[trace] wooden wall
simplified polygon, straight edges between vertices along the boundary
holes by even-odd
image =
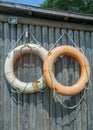
[[[93,66],[93,32],[86,31],[74,29],[72,30],[69,26],[69,29],[53,27],[42,26],[31,24],[22,24],[12,25],[7,22],[2,22],[1,20],[0,25],[0,130],[93,130],[93,90],[92,85],[90,90],[88,90],[85,96],[85,98],[82,102],[77,108],[70,110],[65,108],[58,102],[54,102],[53,92],[48,89],[44,92],[43,93],[39,92],[32,94],[20,94],[13,92],[10,85],[8,83],[5,78],[4,71],[4,65],[5,59],[9,51],[13,46],[19,37],[23,32],[26,29],[30,31],[41,44],[44,47],[48,50],[53,44],[60,36],[63,32],[67,32],[74,41],[76,45],[83,48],[86,55],[90,63],[91,69],[91,82],[93,82],[92,78],[93,72],[92,70]],[[64,55],[63,59],[59,58],[56,63],[55,68],[56,77],[59,82],[64,84],[67,85],[75,83],[78,80],[80,71],[78,63],[74,61],[74,59],[70,57],[65,57]],[[15,72],[18,78],[22,80],[23,81],[32,81],[39,78],[42,74],[42,61],[38,58],[35,56],[33,56],[33,61],[32,61],[35,65],[35,67],[28,66],[24,66],[24,63],[27,63],[30,58],[26,56],[22,58],[23,62],[23,64],[17,63],[15,68]],[[66,105],[71,106],[75,105],[79,101],[83,94],[83,91],[79,94],[71,97],[61,96],[61,99]],[[70,45],[72,44],[70,40],[69,40],[67,36],[64,36],[58,43],[56,46],[63,45]],[[18,45],[25,43],[25,41],[24,36],[23,36]],[[35,42],[31,36],[29,36],[29,42]],[[90,86],[89,83],[88,86]]]

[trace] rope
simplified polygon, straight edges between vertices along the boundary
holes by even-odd
[[[23,31],[23,32],[19,37],[17,41],[17,43],[16,41],[14,45],[9,52],[10,54],[11,52],[17,45],[24,34],[26,30]]]
[[[49,50],[50,51],[55,47],[60,40],[61,39],[62,39],[65,34],[71,41],[76,48],[80,49],[82,49],[78,47],[75,43],[65,31],[57,40]]]
[[[28,39],[28,32],[32,37],[34,41],[35,39],[36,44],[40,45],[41,46],[40,44],[30,31],[26,30],[28,29],[24,30],[23,32],[19,37],[17,41],[17,43],[16,41],[14,45],[9,52],[10,54],[11,52],[17,45],[23,36],[25,32],[25,37],[27,42],[28,42],[27,37]]]
[[[46,89],[41,90],[37,87],[36,89],[37,91],[42,93],[48,90],[48,87],[44,88]]]
[[[11,92],[20,94],[24,92],[16,89],[15,90],[11,87],[12,88],[11,91]]]
[[[11,91],[14,93],[20,93],[18,94],[24,93],[27,87],[28,84],[28,82],[22,91],[15,89],[15,91],[12,87]],[[42,93],[46,91],[47,91],[48,87],[42,90],[38,89],[39,88],[36,89],[37,91]]]
[[[37,43],[36,44],[41,46],[41,45],[33,35],[29,30],[29,34],[32,36],[33,40]]]
[[[85,97],[85,93],[86,91],[85,91],[86,89],[84,89],[84,94],[82,96],[81,99],[78,101],[78,103],[73,106],[67,106],[61,101],[61,99],[58,97],[58,95],[56,96],[56,98],[60,103],[63,107],[67,109],[73,109],[79,106]],[[54,97],[55,97],[55,92],[54,92]],[[54,99],[55,99],[55,98]],[[56,100],[55,101],[56,101]]]
[[[53,45],[49,50],[50,51],[53,49],[60,40],[61,38],[62,40],[62,38],[65,34],[64,32]]]
[[[91,80],[89,75],[87,71],[86,65],[85,64],[86,74],[87,74],[87,77],[89,79],[89,86],[86,88],[85,89],[91,89],[92,88],[92,83],[91,83]],[[85,63],[85,54],[82,48],[81,48],[81,51],[83,54],[84,55],[84,63],[87,64]],[[89,87],[90,86],[90,87]]]

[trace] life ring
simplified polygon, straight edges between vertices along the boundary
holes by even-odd
[[[88,81],[88,80],[90,73],[90,69],[89,64],[87,59],[79,50],[74,47],[70,46],[62,46],[54,48],[52,51],[50,51],[47,57],[44,62],[43,67],[43,74],[46,82],[49,87],[53,90],[55,88],[56,93],[63,95],[67,95],[69,96],[74,95],[78,93],[84,89],[86,84]],[[79,80],[73,85],[71,86],[65,86],[61,84],[56,80],[53,69],[54,63],[59,56],[63,56],[62,55],[72,56],[79,64],[80,65],[81,73]]]
[[[20,81],[16,76],[14,72],[14,69],[15,61],[17,61],[17,60],[20,56],[20,51],[22,48],[22,55],[25,54],[30,54],[30,53],[34,54],[38,56],[42,59],[43,62],[46,57],[48,53],[47,50],[40,46],[35,44],[28,44],[26,45],[21,45],[17,47],[9,53],[6,59],[4,69],[6,78],[10,85],[15,89],[21,92],[28,93],[33,93],[37,91],[37,89],[40,90],[45,88],[46,86],[43,76],[39,79],[36,81],[27,83],[25,82]]]

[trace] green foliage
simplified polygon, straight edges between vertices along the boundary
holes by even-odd
[[[71,11],[76,12],[89,13],[93,14],[93,0],[46,0],[43,2],[44,3],[40,5],[41,7],[50,8],[58,9],[63,10]]]

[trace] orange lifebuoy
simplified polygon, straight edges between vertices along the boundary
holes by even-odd
[[[88,81],[88,80],[90,73],[90,69],[89,64],[87,59],[79,50],[74,47],[70,46],[62,46],[54,48],[52,51],[50,51],[47,57],[44,62],[43,67],[43,72],[45,80],[48,86],[53,90],[55,88],[56,93],[63,95],[67,95],[69,96],[74,95],[78,93],[84,89],[86,84]],[[74,85],[70,86],[65,86],[61,84],[56,80],[53,69],[54,63],[56,59],[60,56],[63,55],[71,56],[79,63],[81,71],[81,74],[79,79]]]

